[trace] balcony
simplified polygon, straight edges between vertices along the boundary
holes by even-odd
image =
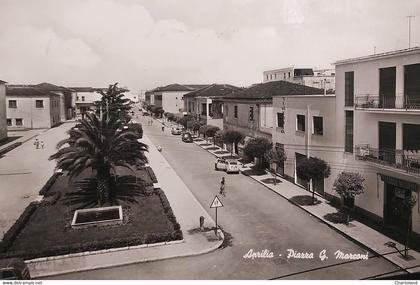
[[[413,151],[405,150],[398,150],[392,151],[384,150],[373,148],[368,144],[363,144],[361,145],[356,145],[355,148],[356,159],[365,161],[369,161],[378,164],[389,167],[404,171],[408,173],[420,176],[420,150]]]
[[[355,105],[354,103],[356,109],[380,111],[415,111],[420,112],[420,96],[398,96],[392,97],[377,95],[372,95],[369,94],[365,95],[357,95],[355,98]]]

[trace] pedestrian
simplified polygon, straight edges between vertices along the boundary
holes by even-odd
[[[225,187],[225,179],[223,176],[222,179],[220,183],[221,183],[220,186],[220,194],[224,196],[226,196]]]
[[[39,142],[37,138],[34,142],[35,148],[38,149],[39,149]]]
[[[39,143],[41,144],[41,148],[44,149],[44,142],[42,141]]]

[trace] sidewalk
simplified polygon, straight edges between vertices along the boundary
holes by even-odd
[[[303,206],[293,202],[292,198],[298,196],[311,196],[311,193],[296,185],[280,177],[276,177],[279,181],[276,186],[272,184],[273,176],[267,172],[263,175],[249,175],[249,177],[255,180],[276,193],[288,200],[295,205],[301,208],[310,214],[343,234],[349,238],[362,244],[376,253],[383,256],[386,259],[411,273],[420,272],[420,253],[411,249],[409,250],[409,254],[415,259],[409,260],[403,259],[400,254],[393,249],[383,244],[390,241],[394,242],[399,250],[403,250],[405,246],[396,241],[357,221],[352,221],[347,225],[339,223],[333,223],[324,218],[326,214],[333,214],[338,212],[338,209],[329,204],[329,201],[321,197],[316,197],[322,203],[315,205]],[[215,150],[208,150],[213,146],[208,146],[206,140],[201,141],[193,141],[198,145],[217,157],[220,157]],[[252,169],[250,168],[255,165],[251,163],[242,166],[240,169],[241,172]]]
[[[210,228],[214,226],[214,222],[166,160],[163,156],[156,148],[147,136],[143,135],[142,141],[149,146],[149,151],[147,155],[149,162],[157,178],[159,186],[165,193],[169,201],[173,211],[181,228],[184,237],[183,241],[179,241],[149,245],[136,246],[125,248],[104,250],[95,252],[88,252],[59,257],[44,259],[38,259],[27,261],[32,276],[39,278],[41,277],[115,266],[143,262],[179,257],[197,255],[207,253],[216,249],[223,243],[223,239],[217,239],[213,231],[205,232],[195,231],[190,233],[190,230],[199,228],[199,217],[202,216],[206,219],[204,226]]]
[[[35,130],[25,131],[24,135],[20,138],[11,143],[18,141],[24,142],[23,144],[5,154],[0,160],[0,226],[0,239],[2,239],[4,234],[14,223],[29,203],[37,199],[39,191],[53,173],[55,165],[55,161],[49,161],[48,157],[56,151],[56,144],[61,140],[65,138],[66,131],[72,127],[74,123],[65,123],[55,128],[44,130]],[[40,141],[44,141],[44,149],[35,149],[34,143],[35,137]],[[7,147],[7,145],[1,147]]]
[[[33,138],[49,130],[47,129],[34,129],[32,130],[12,131],[8,131],[8,137],[19,137],[19,138],[1,146],[0,145],[0,150],[4,149],[18,142],[23,144],[24,143]]]

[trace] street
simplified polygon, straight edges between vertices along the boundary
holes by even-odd
[[[171,135],[167,127],[163,133],[159,123],[155,120],[152,126],[148,126],[145,117],[140,120],[143,126],[144,132],[156,146],[162,146],[162,153],[209,214],[214,218],[214,209],[209,208],[214,196],[218,194],[219,184],[222,177],[226,179],[226,197],[218,195],[225,207],[218,209],[218,221],[225,232],[232,236],[231,244],[225,248],[203,255],[165,260],[55,276],[51,279],[269,279],[283,277],[291,279],[361,279],[398,270],[397,266],[369,252],[369,260],[337,260],[333,253],[338,250],[346,253],[359,254],[366,254],[367,250],[347,239],[321,222],[253,180],[241,174],[228,174],[214,170],[214,157],[193,143],[182,143],[180,136]],[[273,258],[243,258],[252,248],[253,252],[266,250],[273,253]],[[301,253],[313,253],[313,258],[287,258],[288,249]],[[319,254],[324,248],[328,258],[323,261],[319,258]],[[185,235],[189,229],[183,229]]]

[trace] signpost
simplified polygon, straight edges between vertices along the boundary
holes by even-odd
[[[215,208],[215,220],[216,226],[215,231],[217,234],[218,225],[217,214],[217,210],[219,207],[223,207],[223,205],[221,201],[216,194],[215,196],[212,203],[211,202],[210,208]]]

